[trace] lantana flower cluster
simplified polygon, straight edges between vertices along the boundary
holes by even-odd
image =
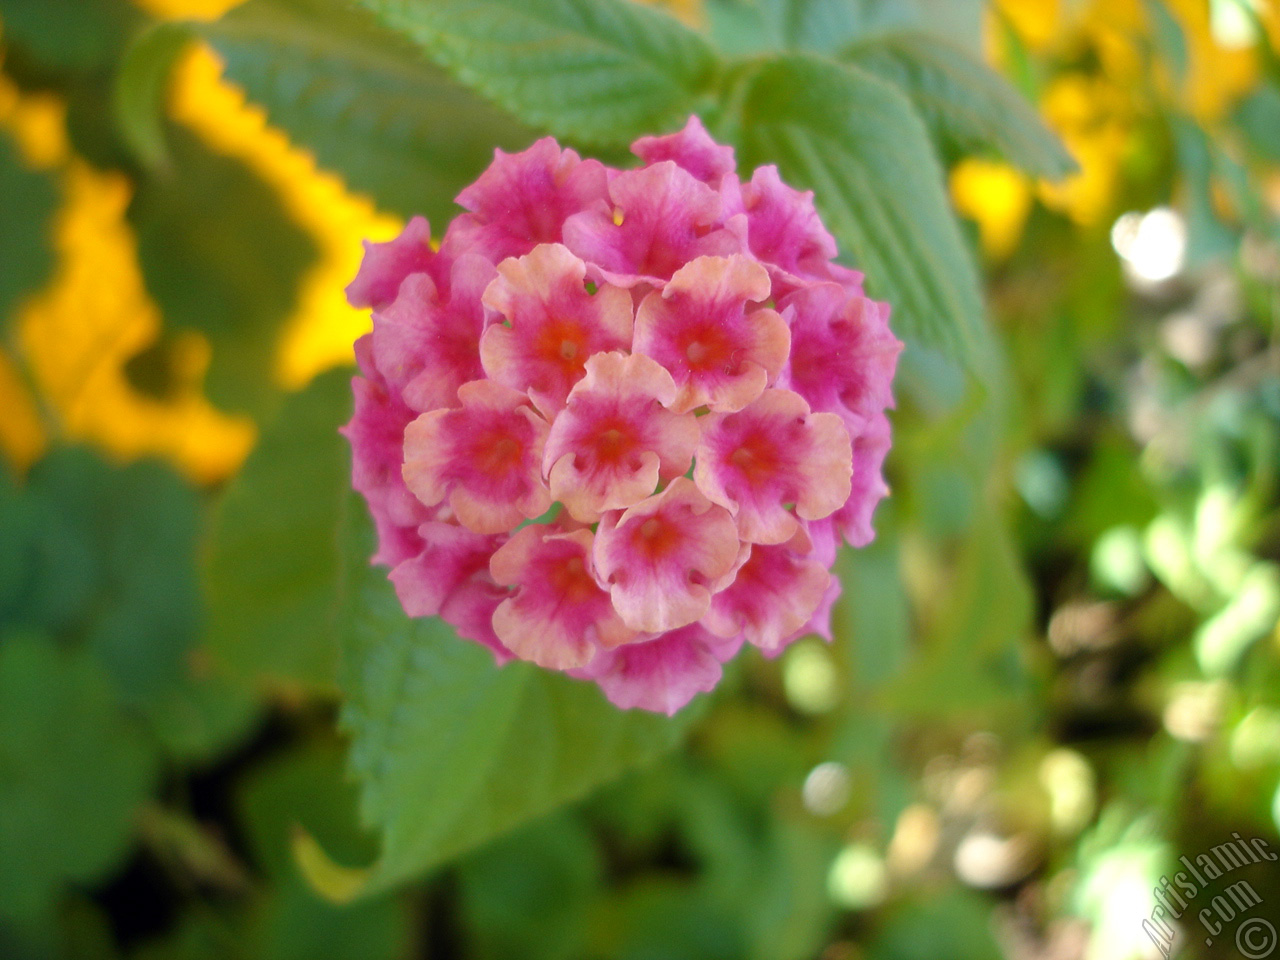
[[[501,663],[515,657],[597,683],[616,706],[672,713],[720,680],[723,664],[747,642],[772,657],[806,633],[830,637],[830,610],[841,588],[830,572],[841,537],[857,547],[872,539],[872,511],[887,491],[880,469],[890,444],[891,381],[901,345],[888,330],[888,306],[865,297],[859,273],[833,263],[836,247],[807,194],[785,185],[772,165],[739,179],[732,148],[717,144],[694,117],[679,134],[637,140],[638,169],[612,169],[545,138],[518,154],[503,154],[456,199],[463,209],[436,246],[420,216],[390,243],[367,243],[364,264],[347,291],[351,304],[373,310],[373,331],[356,343],[355,413],[344,431],[353,448],[353,483],[366,498],[378,531],[377,564],[384,564],[409,617],[442,616],[461,636],[488,646]]]

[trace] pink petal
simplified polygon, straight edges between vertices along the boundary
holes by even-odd
[[[365,497],[378,534],[378,549],[372,562],[393,565],[418,552],[422,547],[416,529],[433,514],[411,494],[401,477],[403,433],[414,414],[386,389],[367,356],[368,336],[357,343],[357,352],[372,375],[370,379],[355,377],[352,382],[355,404],[352,420],[341,430],[352,446],[352,486]]]
[[[698,420],[691,414],[675,414],[664,407],[675,399],[676,387],[669,373],[648,357],[612,352],[594,355],[586,363],[586,374],[569,395],[567,406],[554,420],[544,453],[544,470],[549,478],[552,499],[562,502],[573,517],[582,522],[596,522],[605,511],[628,508],[653,494],[659,481],[672,479],[688,471],[699,436]]]
[[[363,240],[365,255],[356,277],[346,288],[348,302],[355,308],[381,308],[391,303],[396,297],[402,283],[407,276],[417,273],[431,273],[440,269],[439,256],[430,248],[430,229],[427,219],[416,215],[409,222],[402,233],[391,241],[380,243]]]
[[[716,637],[695,623],[644,642],[629,644],[610,651],[602,651],[582,675],[595,680],[613,704],[624,709],[636,708],[673,715],[699,693],[711,691],[722,677],[722,664],[735,655],[741,644],[740,638],[727,640]]]
[[[671,372],[680,390],[673,409],[681,413],[706,405],[717,411],[738,411],[754,400],[781,371],[790,348],[790,332],[780,314],[768,308],[747,309],[750,304],[766,301],[770,292],[769,276],[761,265],[741,255],[727,258],[702,257],[681,268],[661,292],[655,291],[646,296],[637,310],[633,349],[651,357]]]
[[[683,265],[700,256],[733,254],[744,250],[745,222],[727,226],[721,222],[722,202],[714,190],[669,160],[639,169],[621,172],[609,182],[611,208],[589,210],[569,218],[564,225],[564,242],[574,253],[598,267],[603,279],[620,286],[631,287],[643,282],[661,285]]]
[[[433,280],[427,274],[415,274],[406,279],[393,303],[374,313],[373,358],[391,388],[401,394],[409,407],[421,412],[455,404],[457,389],[464,383],[484,376],[479,360],[479,343],[485,320],[480,294],[495,272],[486,259],[468,254],[458,257],[451,270],[451,297],[443,303]]]
[[[779,308],[791,323],[791,358],[779,382],[803,396],[815,410],[849,413],[860,420],[870,419],[893,405],[892,382],[902,345],[888,329],[888,306],[850,293],[843,287],[825,282],[809,287],[779,300]]]
[[[636,633],[625,626],[613,608],[609,596],[595,581],[591,554],[593,535],[588,529],[565,531],[558,526],[534,524],[520,530],[492,556],[489,570],[497,583],[516,588],[515,593],[499,605],[493,618],[495,633],[516,656],[552,669],[580,668],[590,662],[599,648],[613,648],[634,639]]]
[[[456,219],[459,243],[486,255],[493,263],[530,252],[537,244],[561,242],[561,226],[569,216],[597,208],[609,212],[606,168],[596,160],[583,161],[575,151],[561,148],[552,137],[542,138],[520,153],[508,154],[496,149],[494,162],[477,180],[458,195],[457,202],[471,213]]]
[[[709,608],[711,593],[707,586],[726,574],[737,558],[739,545],[736,528],[727,510],[708,501],[688,478],[678,477],[664,491],[619,514],[610,511],[601,518],[593,551],[600,582],[609,586],[613,604],[626,624],[634,630],[656,633],[678,628],[701,618]]]
[[[399,563],[389,575],[404,610],[410,617],[427,617],[439,615],[448,597],[475,574],[488,571],[490,557],[502,541],[496,536],[478,534],[456,524],[442,521],[432,521],[420,525],[418,532],[424,546],[420,553]]]
[[[713,140],[697,116],[692,114],[681,132],[663,136],[648,136],[635,140],[631,151],[648,165],[670,160],[696,178],[712,186],[717,186],[724,175],[735,171],[736,165],[733,148]]]
[[[798,528],[789,542],[771,545],[754,544],[731,584],[713,596],[709,611],[701,622],[712,632],[728,638],[742,633],[746,640],[770,655],[775,655],[815,614],[823,602],[833,578],[825,565],[816,557],[810,538],[802,528]]]
[[[480,380],[463,385],[457,392],[463,409],[430,411],[419,416],[405,431],[403,477],[411,492],[428,507],[446,499],[462,525],[479,534],[506,532],[525,519],[537,518],[548,510],[552,501],[541,479],[541,462],[548,426],[528,405],[526,396],[492,381]]]
[[[882,413],[872,418],[853,439],[853,488],[848,502],[832,516],[850,546],[861,547],[871,542],[875,537],[872,519],[876,506],[890,492],[883,476],[883,465],[891,445],[891,429],[887,417]]]
[[[835,241],[823,225],[813,204],[813,192],[800,192],[782,182],[775,166],[757,167],[750,181],[742,186],[742,203],[748,220],[748,241],[751,252],[761,260],[792,274],[805,274],[832,259],[837,253]]]
[[[602,351],[631,348],[633,305],[628,291],[605,283],[592,295],[585,289],[586,265],[560,244],[544,244],[524,257],[509,259],[498,265],[498,276],[484,292],[484,304],[508,322],[490,325],[479,342],[483,370],[493,379],[520,391],[528,391],[536,406],[548,417],[560,409],[573,386],[582,377],[587,357]]]
[[[829,413],[812,413],[802,397],[789,390],[767,389],[757,399],[737,413],[709,414],[701,419],[702,435],[696,455],[694,481],[706,497],[734,514],[743,541],[772,544],[788,541],[795,535],[799,523],[784,505],[793,502],[798,516],[811,520],[827,517],[845,504],[851,493],[852,454],[850,436],[839,416]]]

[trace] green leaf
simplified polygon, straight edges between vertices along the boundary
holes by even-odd
[[[87,651],[66,651],[39,637],[11,634],[0,639],[0,917],[23,916],[42,909],[63,883],[97,881],[116,865],[128,849],[138,809],[148,795],[157,772],[155,758],[137,729],[118,710],[107,678]]]
[[[4,214],[0,219],[0,274],[0,330],[8,322],[22,298],[35,290],[47,279],[53,267],[52,234],[52,219],[58,205],[58,194],[52,181],[45,175],[24,167],[14,144],[7,136],[0,134],[0,196],[4,197]]]
[[[1075,170],[1075,164],[1055,134],[1047,128],[1033,107],[998,74],[957,47],[922,32],[900,32],[847,48],[842,58],[900,87],[912,100],[928,124],[941,138],[965,151],[993,149],[1011,163],[1033,176],[1059,180]]]
[[[360,0],[361,5],[377,13],[384,23],[409,38],[463,82],[526,121],[560,135],[604,145],[625,144],[638,135],[671,129],[699,108],[699,98],[711,90],[718,63],[707,41],[670,17],[628,0]]]
[[[278,395],[272,379],[279,330],[296,305],[298,282],[318,254],[313,240],[289,216],[274,190],[241,161],[216,153],[183,127],[169,126],[167,140],[172,161],[165,171],[141,180],[128,214],[138,233],[138,252],[147,288],[161,308],[168,328],[192,328],[208,336],[214,351],[205,384],[211,399],[221,407],[260,413],[270,409]]]
[[[458,212],[452,198],[489,164],[495,146],[511,151],[524,148],[536,133],[464,88],[426,60],[420,50],[399,35],[378,25],[371,13],[330,0],[252,0],[201,30],[225,61],[227,76],[245,88],[250,98],[265,106],[272,123],[287,131],[293,141],[313,150],[322,167],[340,172],[351,188],[372,195],[382,207],[407,215],[422,213],[441,226]]]
[[[442,620],[406,618],[384,571],[367,564],[372,545],[367,523],[353,523],[349,577],[343,588],[346,625],[343,637],[341,680],[346,697],[341,723],[352,740],[351,765],[360,783],[362,820],[381,834],[382,850],[362,893],[376,892],[415,876],[499,834],[570,801],[667,750],[679,741],[696,711],[687,709],[674,719],[612,707],[596,687],[519,661],[497,668],[489,651],[459,638]],[[363,506],[353,500],[351,509],[363,514]]]
[[[733,55],[791,50],[835,54],[855,40],[870,40],[887,33],[904,30],[924,31],[951,41],[976,54],[981,50],[982,0],[704,0],[712,36],[722,50]]]
[[[349,417],[351,405],[350,371],[335,371],[318,378],[308,389],[287,399],[277,421],[265,430],[259,444],[221,501],[213,524],[206,573],[209,618],[207,642],[214,659],[233,676],[244,681],[332,687],[336,672],[335,589],[339,574],[337,525],[349,486],[349,456],[337,428]]]
[[[188,657],[199,631],[199,601],[195,570],[195,554],[200,505],[196,493],[169,468],[150,461],[113,469],[88,449],[58,449],[34,466],[21,493],[13,491],[0,498],[0,528],[7,547],[0,562],[0,625],[19,626],[87,646],[106,669],[123,701],[142,707],[169,697],[188,678]]]
[[[113,111],[122,136],[143,164],[152,167],[165,166],[168,156],[163,125],[167,85],[172,67],[193,36],[185,25],[161,22],[141,33],[129,47],[117,71],[112,94]]]
[[[981,294],[974,267],[944,193],[942,172],[924,128],[905,96],[887,83],[859,69],[796,53],[767,61],[744,77],[736,99],[740,106],[737,137],[743,167],[774,162],[789,184],[815,190],[815,201],[849,261],[865,272],[869,293],[891,303],[897,332],[975,366],[989,347]]]
[[[142,13],[129,0],[3,0],[0,4],[0,16],[3,20],[5,44],[21,49],[23,61],[33,60],[32,68],[41,71],[65,71],[88,72],[110,66],[126,45],[130,33],[142,19]]]

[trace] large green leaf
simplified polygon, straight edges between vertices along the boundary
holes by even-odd
[[[345,614],[341,679],[346,699],[341,723],[352,739],[351,764],[361,784],[361,811],[364,822],[382,836],[382,854],[353,894],[381,890],[432,868],[498,834],[583,795],[595,787],[674,746],[697,711],[687,709],[675,719],[612,707],[596,687],[519,661],[497,668],[488,650],[459,638],[439,619],[410,619],[404,614],[384,571],[367,563],[372,547],[367,523],[353,521],[349,578],[343,589]],[[353,500],[352,513],[363,519],[363,506]]]
[[[321,166],[340,172],[352,188],[371,194],[382,206],[406,214],[424,213],[441,226],[457,212],[451,199],[489,164],[494,147],[521,149],[534,139],[534,132],[464,88],[426,61],[420,49],[399,35],[378,25],[371,13],[331,0],[252,0],[202,31],[225,60],[227,75],[267,109],[271,121],[314,152]]]
[[[349,483],[348,452],[337,430],[349,415],[351,400],[348,371],[336,371],[318,378],[306,391],[289,398],[219,505],[210,542],[206,578],[209,608],[208,644],[214,657],[230,674],[247,681],[333,687],[336,661],[334,588],[338,577],[337,523]]]
[[[962,150],[995,149],[1011,163],[1034,176],[1058,179],[1075,169],[1071,157],[1028,102],[1002,78],[960,48],[923,32],[899,32],[855,44],[845,51],[842,58],[894,83],[909,95],[930,127]]]
[[[986,350],[987,334],[978,279],[943,189],[942,173],[924,127],[904,95],[884,81],[862,70],[795,53],[766,61],[741,78],[736,135],[743,165],[776,163],[788,183],[815,190],[815,202],[851,262],[865,272],[869,292],[892,303],[896,331],[971,364]]]
[[[47,908],[49,899],[63,883],[96,881],[117,864],[129,846],[137,810],[149,794],[156,772],[155,758],[138,729],[116,708],[110,683],[95,660],[86,651],[67,651],[37,636],[11,635],[0,638],[0,918],[22,917]]]
[[[704,38],[665,15],[628,0],[360,0],[361,5],[376,12],[384,23],[408,37],[462,81],[526,121],[560,135],[600,144],[625,144],[637,135],[670,129],[698,108],[700,95],[709,92],[717,73],[717,60]]]

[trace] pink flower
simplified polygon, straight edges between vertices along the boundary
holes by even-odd
[[[734,564],[740,547],[733,521],[727,510],[709,502],[687,478],[679,477],[662,492],[623,512],[606,514],[600,522],[593,550],[599,579],[609,586],[613,603],[625,623],[637,631],[662,632],[696,622],[710,609],[711,585],[724,576]]]
[[[717,188],[725,176],[734,172],[737,167],[733,147],[716,143],[710,136],[697,116],[691,116],[682,130],[677,133],[663,136],[642,137],[633,144],[632,152],[649,166],[669,159],[697,179]]]
[[[578,675],[596,682],[616,706],[623,708],[636,708],[673,715],[698,693],[711,691],[722,677],[722,664],[736,655],[743,643],[742,636],[727,639],[716,636],[697,623],[663,634],[656,638],[602,652]]]
[[[709,631],[724,637],[740,636],[769,655],[776,655],[810,620],[821,606],[833,578],[828,568],[816,557],[811,540],[803,528],[797,527],[794,536],[786,543],[744,545],[741,560],[728,585],[714,595],[710,609],[703,622]]]
[[[788,390],[768,389],[739,413],[709,414],[701,420],[702,437],[697,450],[694,480],[706,497],[733,513],[743,542],[773,544],[791,541],[799,527],[796,515],[807,520],[823,519],[842,507],[851,495],[852,455],[851,439],[840,418],[832,413],[812,413],[802,397]],[[795,515],[784,505],[794,503]]]
[[[356,278],[345,289],[351,306],[381,308],[394,300],[404,279],[411,274],[430,273],[438,269],[438,256],[430,247],[430,226],[424,217],[416,216],[411,219],[402,233],[391,241],[380,243],[364,240],[365,256]]]
[[[372,351],[377,368],[393,390],[414,410],[425,411],[456,403],[457,389],[464,383],[484,376],[477,352],[485,317],[480,297],[494,275],[493,265],[482,257],[468,253],[455,261],[450,272],[451,296],[443,302],[436,284],[427,273],[415,273],[406,278],[393,302],[373,314]]]
[[[556,527],[535,524],[522,529],[493,554],[489,569],[498,584],[517,587],[515,593],[501,603],[494,616],[494,629],[500,639],[514,654],[548,668],[563,669],[585,666],[601,648],[608,650],[633,640],[638,633],[625,625],[607,594],[595,580],[592,554],[593,534],[587,529],[563,530]]]
[[[446,499],[461,525],[478,533],[501,533],[548,510],[552,501],[541,479],[541,462],[548,426],[529,405],[526,395],[486,379],[465,384],[457,393],[462,409],[441,409],[422,414],[405,430],[403,475],[406,485],[425,506],[435,506]]]
[[[585,289],[586,265],[561,244],[537,246],[529,255],[501,262],[498,269],[499,278],[483,294],[483,302],[504,320],[487,328],[480,344],[480,357],[486,375],[499,382],[527,393],[544,415],[554,416],[582,375],[588,358],[604,351],[631,348],[633,309],[629,292],[605,283],[593,295]]]
[[[668,409],[676,398],[676,386],[666,369],[642,354],[602,353],[588,360],[586,377],[574,387],[564,412],[555,419],[544,453],[544,471],[548,478],[551,494],[580,522],[596,522],[604,511],[630,508],[654,493],[660,481],[668,481],[688,471],[699,436],[698,419],[691,414],[677,414]]]
[[[469,212],[454,222],[459,246],[482,250],[496,263],[507,257],[524,255],[540,244],[561,242],[564,223],[569,216],[593,209],[609,211],[606,167],[594,160],[582,160],[574,150],[561,148],[555,140],[547,136],[520,153],[508,154],[496,149],[494,162],[477,181],[460,193],[456,201]]]
[[[700,256],[732,254],[744,249],[745,218],[727,224],[722,218],[723,204],[717,192],[671,161],[663,161],[640,169],[617,173],[609,183],[610,208],[594,209],[572,216],[564,225],[565,243],[578,255],[595,266],[604,280],[628,287],[644,282],[661,285],[686,263]]]
[[[739,410],[760,395],[768,383],[776,378],[786,361],[791,339],[786,322],[775,310],[753,306],[769,298],[768,272],[758,263],[739,255],[729,258],[701,257],[681,268],[662,289],[646,296],[637,311],[633,350],[651,356],[670,371],[680,389],[674,408],[682,412],[706,405],[717,411]]]
[[[499,663],[517,657],[595,684],[619,707],[673,713],[720,681],[723,665],[747,642],[771,658],[807,633],[831,638],[831,609],[841,588],[830,572],[841,540],[858,547],[872,539],[874,507],[887,492],[882,466],[890,445],[891,386],[901,345],[888,329],[888,307],[865,298],[861,274],[834,262],[835,246],[808,194],[792,189],[768,166],[740,181],[731,148],[715,142],[695,116],[680,131],[635,142],[641,168],[615,171],[544,138],[519,154],[503,154],[457,199],[464,208],[434,250],[426,221],[415,217],[395,241],[371,245],[348,294],[352,303],[373,309],[373,333],[356,343],[355,414],[343,431],[353,446],[352,484],[367,500],[379,540],[374,562],[384,564],[407,616],[441,616],[463,637],[488,647]]]

